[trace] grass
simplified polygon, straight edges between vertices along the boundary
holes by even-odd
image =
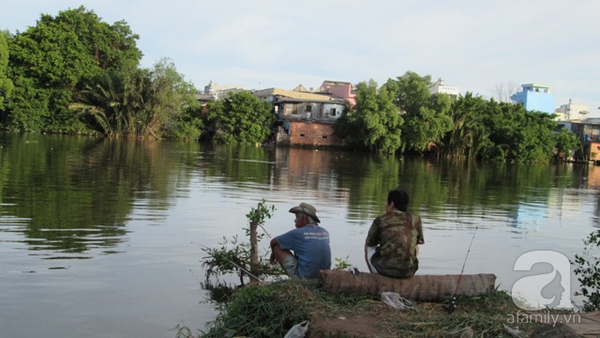
[[[186,327],[177,327],[177,338],[209,337],[283,337],[292,326],[305,320],[320,318],[319,323],[312,322],[307,337],[359,337],[365,334],[354,332],[351,324],[360,321],[360,325],[376,337],[515,337],[507,332],[506,326],[514,329],[518,328],[524,334],[530,333],[536,324],[530,321],[515,320],[517,314],[523,315],[523,311],[513,304],[511,297],[506,292],[498,291],[486,296],[457,298],[457,310],[449,312],[449,303],[418,303],[414,309],[406,310],[396,310],[379,300],[368,296],[326,293],[315,280],[285,280],[262,285],[251,285],[239,288],[228,302],[218,305],[220,313],[215,320],[207,325],[206,329],[195,336]]]

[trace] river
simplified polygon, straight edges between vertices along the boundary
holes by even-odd
[[[264,226],[271,237],[293,228],[293,217],[287,210],[303,201],[316,205],[322,226],[330,232],[333,257],[344,259],[364,272],[363,243],[372,219],[384,211],[385,198],[389,189],[400,186],[410,194],[409,210],[423,217],[425,243],[420,250],[420,274],[495,273],[499,289],[511,290],[516,281],[533,272],[541,275],[548,266],[529,272],[515,271],[515,263],[524,253],[543,250],[557,252],[571,260],[584,249],[582,240],[599,225],[600,167],[584,165],[530,165],[445,161],[420,158],[379,159],[369,154],[324,150],[213,146],[197,144],[132,140],[110,140],[85,137],[0,133],[0,336],[5,337],[174,337],[176,325],[184,325],[197,332],[217,314],[207,291],[200,286],[204,279],[202,246],[216,247],[225,239],[237,235],[243,240],[247,213],[262,200],[277,209]],[[571,296],[579,286],[575,274],[570,274]]]

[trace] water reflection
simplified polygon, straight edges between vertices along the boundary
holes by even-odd
[[[146,219],[164,218],[176,189],[171,176],[180,174],[177,166],[190,155],[189,149],[184,153],[176,153],[177,148],[161,142],[146,142],[134,140],[116,140],[20,134],[0,134],[0,142],[2,149],[0,160],[0,195],[2,202],[0,206],[0,231],[23,234],[21,242],[27,245],[32,254],[47,259],[84,259],[92,256],[82,254],[101,247],[103,254],[120,252],[111,249],[123,241],[128,232],[126,225],[134,209],[146,209]],[[187,176],[180,175],[176,184],[186,184]]]
[[[198,305],[207,295],[199,293],[203,275],[190,279],[190,271],[199,271],[202,254],[196,242],[208,246],[217,246],[224,236],[243,235],[247,212],[263,198],[278,209],[264,227],[272,234],[284,233],[294,225],[287,209],[303,200],[316,205],[325,228],[331,233],[333,257],[345,258],[364,271],[362,249],[370,222],[382,211],[389,188],[401,186],[411,195],[410,209],[423,218],[426,244],[421,248],[420,273],[446,274],[460,272],[476,228],[478,228],[464,273],[494,272],[505,290],[519,277],[512,270],[516,257],[528,250],[558,250],[571,258],[583,248],[582,240],[599,222],[600,167],[573,165],[529,165],[464,162],[418,158],[381,158],[361,153],[300,149],[269,149],[253,147],[234,147],[131,140],[111,140],[56,136],[0,133],[0,272],[5,292],[1,295],[0,326],[27,328],[26,336],[67,336],[97,332],[106,336],[157,336],[156,329],[166,332],[186,316],[193,317],[185,324],[203,324],[214,313],[210,305]],[[155,312],[145,314],[146,321],[139,318],[140,309]],[[36,326],[24,322],[33,316],[38,318]]]

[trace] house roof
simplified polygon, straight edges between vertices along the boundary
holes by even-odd
[[[307,92],[295,91],[287,90],[276,88],[270,88],[254,91],[253,94],[258,97],[275,96],[297,99],[304,101],[335,101],[338,100],[333,98],[329,95],[326,95]]]

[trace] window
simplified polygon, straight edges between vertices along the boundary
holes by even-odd
[[[307,105],[306,108],[306,112],[312,112],[312,105]]]
[[[305,134],[301,133],[300,136],[301,137],[305,137]]]
[[[335,117],[336,115],[336,108],[333,108],[329,111],[331,111],[331,115]]]

